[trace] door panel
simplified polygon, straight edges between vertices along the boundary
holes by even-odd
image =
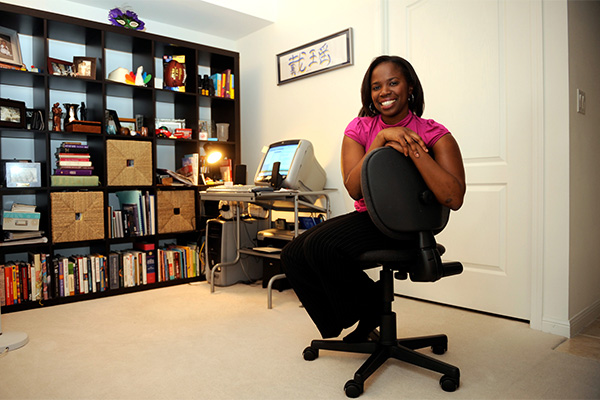
[[[531,292],[532,170],[532,131],[535,127],[532,110],[536,107],[533,53],[539,50],[533,45],[532,34],[535,8],[529,6],[530,2],[417,0],[389,2],[390,53],[406,57],[415,67],[424,89],[426,104],[424,117],[433,119],[445,125],[459,142],[464,160],[467,178],[467,192],[464,205],[459,212],[453,212],[448,226],[437,238],[448,249],[444,259],[461,261],[465,268],[463,274],[430,284],[418,284],[410,282],[397,282],[397,293],[493,313],[526,319],[530,317]]]

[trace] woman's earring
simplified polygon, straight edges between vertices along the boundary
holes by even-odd
[[[371,112],[371,113],[375,114],[377,113],[376,110],[373,109],[373,105],[375,104],[371,103],[370,103],[368,107]]]
[[[409,97],[408,96],[408,101],[409,103],[413,103],[414,101],[414,94],[411,93]]]

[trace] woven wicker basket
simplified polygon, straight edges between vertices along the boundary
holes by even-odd
[[[163,191],[159,190],[157,193],[157,211],[158,233],[162,233],[181,232],[194,230],[196,225],[195,206],[195,192],[191,190],[175,190]]]
[[[103,239],[104,237],[104,200],[102,192],[62,192],[60,193],[51,193],[51,199],[52,239],[54,243]]]
[[[152,165],[153,156],[152,153],[152,143],[145,141],[119,140],[107,140],[106,144],[107,146],[106,156],[107,164],[107,184],[114,186],[147,186],[152,185],[153,170]]]

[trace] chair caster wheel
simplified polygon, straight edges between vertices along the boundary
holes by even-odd
[[[363,384],[361,384],[352,379],[345,383],[344,390],[347,397],[352,398],[356,398],[360,396],[363,392]]]
[[[444,391],[449,392],[454,392],[459,386],[459,380],[446,375],[445,375],[441,377],[440,381],[440,385]]]
[[[447,346],[437,345],[439,346],[432,346],[432,352],[437,355],[441,355],[445,353],[447,350]]]
[[[303,358],[308,361],[312,361],[318,358],[319,352],[319,350],[311,347],[310,346],[306,348],[305,348],[303,352]]]

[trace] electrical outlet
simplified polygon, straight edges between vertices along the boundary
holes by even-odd
[[[577,112],[585,115],[585,92],[579,89],[577,89]]]

